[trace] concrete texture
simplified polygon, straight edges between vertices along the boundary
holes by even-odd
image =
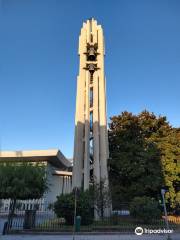
[[[108,184],[107,160],[109,156],[108,144],[106,112],[106,86],[104,70],[104,59],[105,51],[103,30],[101,26],[97,24],[97,21],[92,18],[83,24],[79,38],[79,54],[80,58],[79,71],[79,75],[77,78],[77,91],[76,106],[75,129],[74,155],[73,172],[73,187],[83,187],[85,191],[87,188],[88,190],[92,175],[95,182],[99,183],[102,178]]]
[[[145,235],[141,236],[131,235],[109,235],[105,234],[103,235],[83,235],[75,236],[75,238],[74,240],[166,240],[168,236],[164,235]],[[3,240],[46,240],[73,240],[73,237],[74,236],[62,235],[8,235],[6,236],[0,236],[0,239]],[[172,240],[179,240],[180,238],[180,234],[174,234],[171,236]]]

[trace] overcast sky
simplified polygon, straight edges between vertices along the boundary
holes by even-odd
[[[120,113],[125,110],[138,113],[145,109],[155,113],[167,116],[169,122],[176,127],[180,127],[180,1],[176,0],[113,0],[109,1],[99,0],[84,1],[80,0],[0,0],[0,129],[1,149],[6,150],[36,149],[59,148],[68,157],[72,157],[73,152],[74,132],[75,99],[76,95],[76,77],[78,73],[78,60],[77,50],[79,34],[83,21],[93,16],[103,27],[105,35],[106,51],[105,67],[107,82],[107,96],[108,122],[110,116]]]

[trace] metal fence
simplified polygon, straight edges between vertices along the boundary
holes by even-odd
[[[67,224],[64,218],[58,218],[55,212],[53,211],[52,204],[47,203],[43,202],[34,201],[19,201],[16,206],[14,214],[12,219],[12,223],[8,226],[6,226],[6,233],[21,232],[74,232],[74,226]],[[150,229],[162,229],[166,228],[164,219],[151,219],[151,221],[147,223],[144,222],[140,219],[136,219],[131,217],[127,209],[122,209],[115,212],[111,217],[102,219],[94,222],[88,225],[82,225],[78,231],[83,232],[113,232],[130,233],[134,233],[135,228],[139,226],[143,228]],[[2,232],[4,227],[4,223],[7,222],[9,210],[7,203],[6,206],[0,208],[0,231]],[[170,229],[172,229],[176,231],[180,231],[180,217],[170,217],[169,220]]]

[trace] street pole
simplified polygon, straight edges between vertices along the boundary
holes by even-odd
[[[74,194],[75,198],[74,203],[74,219],[73,234],[73,240],[75,240],[75,234],[76,220],[77,206],[77,187],[75,187],[74,190]]]
[[[165,196],[166,190],[165,189],[161,189],[162,201],[163,199],[163,205],[165,217],[166,226],[167,230],[169,230],[169,226],[168,217],[166,205],[165,200]],[[168,236],[167,240],[171,240],[171,238],[168,232]]]

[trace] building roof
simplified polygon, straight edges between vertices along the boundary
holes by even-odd
[[[72,163],[64,156],[60,150],[56,149],[49,149],[47,150],[35,150],[11,151],[0,151],[0,161],[3,162],[7,161],[8,162],[48,162],[54,166],[59,168],[66,169],[72,166]]]
[[[53,174],[53,175],[62,176],[67,176],[72,177],[72,172],[66,171],[61,171],[55,170]]]

